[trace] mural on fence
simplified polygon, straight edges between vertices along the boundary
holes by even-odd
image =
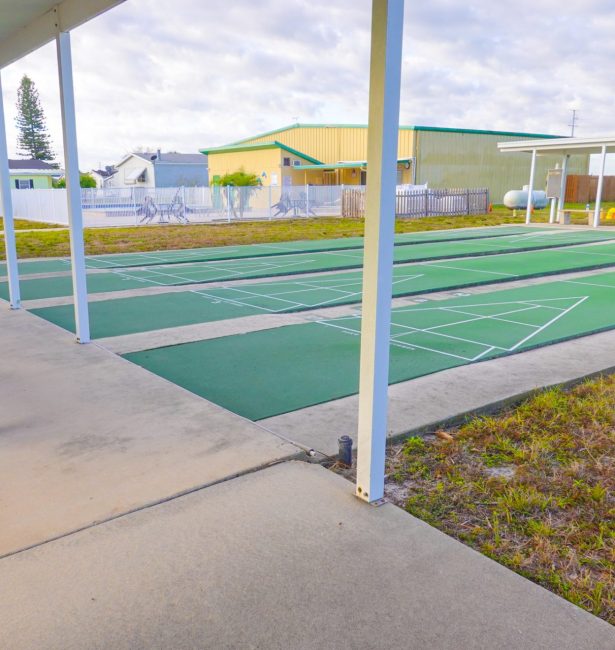
[[[158,224],[176,224],[300,218],[335,217],[343,216],[360,218],[364,216],[364,186],[349,188],[341,186],[286,185],[288,186],[235,187],[111,188],[82,188],[82,206],[85,226],[115,226]],[[397,216],[416,218],[433,215],[457,215],[484,213],[488,210],[489,197],[487,189],[433,190],[399,185],[397,192]],[[15,215],[20,218],[68,225],[68,213],[66,205],[66,189],[47,190],[20,190],[14,192]]]

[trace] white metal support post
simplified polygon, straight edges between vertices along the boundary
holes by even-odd
[[[369,102],[368,147],[367,159],[369,172],[366,196],[363,296],[361,339],[357,475],[356,494],[365,501],[373,502],[383,498],[387,424],[389,356],[391,314],[396,184],[404,0],[373,0]]]
[[[603,145],[601,150],[600,169],[597,190],[595,207],[593,225],[596,229],[600,223],[600,216],[602,197],[603,186],[606,160],[607,149],[606,145]]]
[[[569,155],[564,155],[563,159],[562,168],[561,182],[560,189],[560,196],[558,200],[558,221],[562,213],[565,208],[565,199],[567,183],[567,173],[568,169]]]
[[[535,174],[536,159],[537,153],[535,148],[532,151],[530,178],[528,188],[528,197],[526,213],[526,219],[525,221],[526,225],[531,223],[531,217],[533,206],[533,194]]]
[[[77,142],[70,36],[69,32],[59,32],[56,37],[60,90],[61,113],[62,119],[64,152],[69,224],[72,276],[76,332],[76,338],[79,343],[86,343],[90,341],[90,335],[83,230],[83,220]]]
[[[10,309],[20,309],[20,292],[13,213],[7,145],[1,78],[0,80],[0,193],[2,200],[2,213],[4,221],[4,233],[9,294]]]

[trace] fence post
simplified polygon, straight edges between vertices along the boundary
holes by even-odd
[[[306,200],[306,217],[309,217],[310,210],[309,207],[309,186],[306,182],[305,188]]]
[[[268,217],[270,221],[271,221],[273,217],[272,214],[272,188],[270,184],[268,187]]]
[[[467,214],[468,215],[472,214],[471,213],[470,206],[470,190],[468,187],[466,190]]]
[[[137,208],[136,203],[135,188],[131,186],[130,190],[131,194],[131,200],[134,218],[135,220],[135,226],[139,225],[138,224]]]
[[[424,215],[425,217],[429,216],[429,190],[425,188],[425,206]]]
[[[231,207],[230,203],[231,199],[231,186],[227,184],[226,188],[227,198],[227,220],[230,224],[231,220]]]

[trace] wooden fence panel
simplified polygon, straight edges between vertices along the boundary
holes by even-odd
[[[569,175],[567,178],[566,192],[565,201],[573,203],[581,203],[583,204],[595,202],[597,194],[598,176],[590,175]],[[604,201],[615,201],[615,176],[604,176],[602,199]]]

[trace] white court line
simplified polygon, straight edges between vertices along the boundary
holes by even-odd
[[[241,293],[259,298],[281,301],[300,307],[320,308],[332,303],[338,303],[343,300],[353,299],[361,295],[362,289],[355,291],[351,291],[345,290],[340,287],[357,285],[358,281],[351,282],[347,282],[337,286],[332,286],[314,285],[307,281],[302,282],[280,283],[282,285],[289,285],[302,288],[291,290],[283,291],[276,293],[260,293],[237,287],[226,287],[220,288],[226,291]],[[294,294],[303,294],[314,291],[320,291],[337,292],[343,295],[326,300],[308,305],[302,302],[286,300],[278,296],[291,296]],[[227,301],[237,305],[243,305],[249,307],[254,307],[277,313],[285,310],[275,310],[253,305],[250,303],[243,303],[238,299],[219,296],[201,291],[194,291],[192,292],[219,301]],[[393,284],[398,284],[418,277],[422,277],[423,274],[407,277],[396,280]]]
[[[471,307],[478,307],[522,304],[557,309],[566,309],[564,308],[554,308],[548,305],[541,304],[544,302],[549,302],[567,300],[577,300],[586,297],[582,296],[567,296],[569,297],[553,298],[529,299],[516,301],[512,300],[507,301],[483,303],[474,303],[458,305],[453,305],[449,307],[435,307],[433,306],[416,308],[413,306],[395,309],[395,313],[400,313],[430,311],[455,308],[460,307],[464,308]]]
[[[606,285],[595,283],[583,282],[571,280],[565,280],[561,282],[563,282],[581,285],[591,286],[598,287],[602,288],[615,289],[615,286],[611,285]]]
[[[440,268],[461,271],[468,271],[476,273],[482,273],[486,274],[502,276],[507,277],[519,277],[519,274],[514,274],[483,270],[469,269],[461,267],[457,267],[438,263],[425,262],[417,265],[422,266]]]
[[[149,282],[160,285],[167,286],[172,286],[177,284],[176,282],[171,284],[158,281],[148,277],[142,277],[134,275],[129,271],[114,269],[111,272],[118,276],[137,281],[145,282]],[[149,269],[146,271],[141,271],[139,272],[152,274],[158,277],[173,278],[180,280],[183,282],[192,282],[191,279],[180,276],[162,272],[158,272],[153,269]]]
[[[526,342],[535,336],[568,313],[573,309],[582,303],[589,298],[589,296],[585,296],[576,303],[556,316],[550,321],[528,336],[514,346],[508,349],[509,351],[513,351]]]
[[[433,349],[416,344],[406,344],[403,342],[391,340],[391,344],[404,349],[419,349],[454,358],[464,361],[470,362],[475,358],[469,358],[464,356]],[[334,324],[330,321],[313,321],[316,323],[344,331],[355,335],[359,335],[360,331]],[[489,347],[482,344],[479,344],[483,347]]]
[[[230,288],[226,290],[261,299],[276,301],[304,307],[310,306],[295,300],[289,300],[275,296],[253,292],[246,289],[236,288]],[[241,303],[240,299],[222,297],[214,294],[206,294],[202,292],[194,292],[203,295],[207,295],[212,298],[217,300],[224,301],[228,300],[237,303]],[[302,291],[296,291],[290,293],[303,293],[308,290],[304,290]],[[245,303],[245,306],[254,306],[250,303]],[[279,311],[277,310],[268,310],[271,311]]]
[[[610,259],[615,257],[615,253],[603,253],[596,252],[594,251],[600,247],[597,246],[592,246],[592,251],[582,250],[571,247],[567,249],[555,249],[553,252],[563,253],[568,255],[573,254],[577,254],[584,255],[605,257]]]
[[[190,293],[194,293],[200,296],[208,299],[214,302],[221,302],[233,305],[237,307],[246,307],[269,313],[280,313],[281,310],[277,309],[273,309],[266,307],[243,302],[238,300],[234,300],[230,298],[222,298],[198,291],[193,291]],[[293,303],[297,306],[301,306],[310,307],[307,305],[301,305],[301,303]]]
[[[417,348],[471,362],[476,360],[495,349],[507,352],[513,351],[557,321],[586,300],[588,296],[584,297],[545,299],[545,301],[576,299],[577,302],[565,309],[559,309],[560,313],[546,323],[541,326],[525,325],[536,329],[514,345],[508,348],[432,331],[441,327],[449,327],[477,320],[506,320],[499,317],[511,313],[515,313],[522,310],[514,310],[493,315],[436,326],[424,329],[417,328],[399,323],[392,323],[397,327],[408,329],[410,334],[417,333],[427,333],[449,339],[477,345],[481,347],[489,348],[471,359],[463,356],[417,345],[413,343],[404,344],[396,338],[405,334],[391,336],[391,344],[408,348]],[[316,323],[336,328],[354,334],[359,335],[361,331],[339,325],[331,321],[321,320]],[[447,308],[426,308],[428,309],[404,310],[404,313],[411,311],[447,311]],[[519,304],[529,304],[528,309],[546,307],[541,304],[533,304],[526,301],[516,303]],[[351,319],[360,320],[360,317],[346,317],[342,319],[336,319],[337,322]],[[492,305],[503,304],[516,304],[509,302],[507,303],[491,303]],[[474,306],[485,306],[484,304]]]
[[[406,325],[396,324],[397,327],[405,327],[411,331],[394,336],[396,337],[403,336],[407,334],[424,333],[430,334],[451,340],[455,340],[476,345],[483,347],[490,347],[504,351],[508,351],[509,348],[504,347],[489,343],[486,343],[458,336],[445,334],[441,332],[433,331],[436,329],[446,327],[453,327],[457,325],[483,320],[498,320],[490,317],[482,317],[480,318],[470,319],[424,329],[414,327]]]

